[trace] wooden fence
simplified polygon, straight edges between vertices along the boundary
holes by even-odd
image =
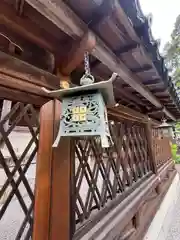
[[[138,239],[143,234],[148,223],[152,218],[152,213],[157,207],[171,182],[174,173],[169,142],[169,139],[163,137],[159,130],[153,130],[148,124],[130,120],[124,120],[121,118],[114,119],[110,114],[110,119],[113,119],[109,123],[112,139],[112,143],[109,149],[103,149],[98,138],[93,137],[89,138],[72,138],[70,148],[71,154],[71,176],[72,182],[71,191],[71,209],[70,213],[71,225],[71,235],[73,239],[96,239],[105,227],[107,232],[108,226],[111,226],[109,231],[105,237],[99,239]],[[0,152],[0,169],[6,176],[4,183],[0,182],[0,200],[6,196],[0,206],[0,222],[1,229],[0,238],[6,237],[10,240],[17,239],[31,239],[33,231],[34,184],[31,184],[26,173],[32,164],[36,162],[36,154],[38,150],[39,121],[38,114],[35,109],[31,104],[25,104],[17,102],[13,106],[11,110],[0,122],[0,130],[3,140],[3,145]],[[10,137],[10,135],[15,127],[23,123],[29,128],[30,137],[20,156],[16,152]],[[11,221],[11,219],[7,220],[5,216],[9,208],[15,211],[10,206],[14,200],[18,202],[23,214],[19,221],[13,236],[7,230],[6,221]],[[117,211],[118,217],[123,218],[118,220],[118,231],[117,224],[113,225],[106,217],[112,215],[116,208],[122,209]],[[14,165],[10,168],[2,150],[5,145]],[[5,131],[3,126],[8,119],[10,123],[9,128]],[[153,210],[148,206],[152,206],[151,199],[155,200]],[[28,199],[24,197],[23,191],[25,191]],[[59,185],[59,191],[65,186]],[[142,215],[146,216],[144,221]],[[87,238],[87,234],[92,237]],[[124,216],[124,210],[127,210]],[[168,181],[164,181],[167,177]],[[130,209],[130,205],[134,204]]]
[[[170,138],[163,136],[163,134],[162,130],[158,129],[154,129],[152,130],[153,138],[153,146],[155,158],[155,160],[157,167],[159,167],[172,158],[171,150],[170,139]]]
[[[1,142],[0,157],[0,230],[0,239],[30,239],[32,235],[33,221],[34,193],[34,184],[31,184],[30,180],[27,175],[29,169],[35,160],[38,148],[39,121],[36,112],[31,104],[25,104],[17,102],[7,114],[0,122],[0,133],[2,136],[3,141]],[[22,132],[19,132],[20,139],[18,143],[16,138],[14,141],[11,136],[15,127],[21,124],[22,122],[26,124],[29,132],[29,136],[27,139],[21,138]],[[9,120],[9,128],[5,132],[4,127],[5,122]],[[20,146],[18,145],[24,145],[23,149],[19,152],[15,150]],[[26,141],[25,146],[23,141]]]

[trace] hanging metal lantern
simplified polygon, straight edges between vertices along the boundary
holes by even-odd
[[[174,136],[173,129],[173,125],[167,123],[166,119],[165,118],[162,122],[162,123],[159,127],[161,130],[162,128],[163,136],[173,138]]]
[[[107,112],[106,105],[115,105],[112,82],[116,79],[117,74],[113,73],[111,78],[109,80],[96,83],[94,83],[94,77],[90,73],[88,54],[86,52],[85,57],[85,73],[80,80],[81,87],[79,86],[67,89],[61,89],[53,91],[49,91],[44,89],[51,97],[59,99],[62,103],[62,113],[60,123],[59,131],[55,141],[52,147],[56,147],[59,143],[61,136],[68,136],[72,137],[83,136],[100,136],[101,142],[102,147],[109,147],[109,141],[111,140],[108,123]]]
[[[65,89],[61,89],[53,91],[49,91],[44,89],[51,97],[56,98],[62,101],[62,113],[59,130],[58,134],[54,143],[52,147],[57,147],[61,136],[68,136],[72,137],[83,136],[100,136],[101,140],[102,147],[109,147],[110,134],[108,124],[107,112],[106,105],[113,105],[115,104],[113,92],[113,88],[112,81],[116,78],[117,74],[114,73],[108,81],[104,81],[92,84]],[[88,79],[85,80],[88,81]]]

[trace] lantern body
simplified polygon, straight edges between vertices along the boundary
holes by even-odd
[[[166,126],[162,127],[161,128],[164,138],[165,137],[173,138],[174,136],[172,125],[171,127],[170,125],[168,126],[164,127]]]
[[[173,138],[174,136],[173,125],[167,123],[165,118],[162,123],[159,127],[160,130],[161,128],[164,137],[166,137]]]
[[[170,133],[169,128],[163,128],[162,130],[164,138],[165,137],[170,137]]]
[[[108,125],[107,112],[103,97],[100,92],[96,91],[97,92],[90,92],[85,94],[69,97],[65,97],[62,102],[62,119],[60,125],[60,135],[63,136],[77,137],[78,136],[100,136],[102,145],[104,147],[108,147],[108,137],[110,137],[109,129]]]
[[[57,147],[59,143],[61,136],[77,137],[78,136],[100,136],[101,140],[102,147],[109,147],[109,140],[111,140],[108,123],[106,105],[113,105],[115,104],[113,91],[113,87],[112,83],[118,74],[113,73],[111,78],[109,80],[95,83],[87,85],[79,86],[67,89],[61,89],[50,91],[44,88],[42,89],[52,97],[59,99],[62,103],[62,111],[59,130],[57,136],[53,145],[53,147]]]

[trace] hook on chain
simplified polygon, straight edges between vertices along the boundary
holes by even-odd
[[[89,54],[90,53],[86,52],[84,54],[84,67],[85,73],[80,80],[80,84],[83,85],[88,85],[94,83],[94,78],[91,73],[89,61]]]

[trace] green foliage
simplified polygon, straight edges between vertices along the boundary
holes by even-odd
[[[172,154],[174,161],[176,159],[177,149],[177,145],[176,144],[172,144],[171,148]]]
[[[173,31],[171,35],[171,40],[165,46],[164,51],[165,61],[168,68],[171,71],[173,80],[175,84],[179,89],[180,91],[180,15],[179,15],[176,20]]]
[[[175,128],[177,129],[175,130],[180,132],[180,122],[176,122]]]
[[[180,164],[180,156],[178,155],[175,161],[176,164]]]
[[[172,144],[171,148],[172,154],[173,159],[176,164],[180,164],[180,155],[177,154],[177,145],[176,144]]]
[[[172,80],[177,88],[177,90],[180,94],[180,15],[179,15],[176,20],[171,36],[171,40],[165,45],[164,52],[165,59],[166,65],[170,71],[170,72],[172,76]],[[173,158],[176,163],[180,163],[180,155],[177,154],[177,146],[176,144],[172,144],[172,154]],[[180,122],[177,122],[175,125],[175,129],[176,133],[180,132]]]

